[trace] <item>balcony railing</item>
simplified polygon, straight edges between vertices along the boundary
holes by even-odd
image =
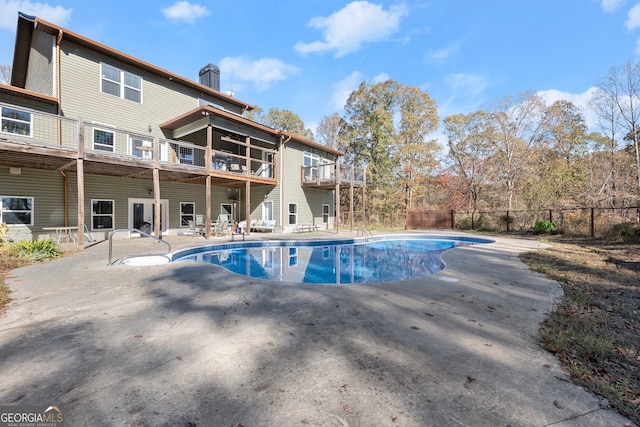
[[[0,139],[10,140],[16,142],[47,147],[64,148],[74,150],[78,147],[78,121],[55,115],[23,108],[10,105],[11,104],[0,103],[1,116]]]
[[[365,184],[365,169],[339,163],[329,163],[310,166],[301,166],[301,184],[307,186],[315,186],[319,187],[339,184],[357,187],[363,187]]]
[[[151,136],[91,121],[80,121],[0,102],[1,117],[0,140],[42,147],[78,151],[81,129],[84,140],[82,148],[84,152],[135,160],[153,162],[157,151],[160,165],[176,165],[203,170],[207,168],[206,155],[207,151],[206,147],[188,142],[165,139],[155,139]],[[250,146],[253,157],[249,158],[226,151],[212,149],[211,172],[233,176],[249,176],[274,179],[275,164],[271,161],[262,160],[262,156],[273,160],[275,151],[271,149],[255,146]],[[159,146],[156,152],[155,143]]]

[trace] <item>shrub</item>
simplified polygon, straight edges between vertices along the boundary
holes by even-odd
[[[547,220],[545,221],[537,221],[534,226],[534,232],[538,234],[550,234],[557,230],[557,226],[551,221]]]
[[[623,238],[640,236],[640,224],[632,222],[625,222],[623,223],[619,223],[614,225],[612,229],[610,234],[614,237],[618,237]]]
[[[45,261],[49,259],[56,258],[61,255],[57,244],[51,239],[46,239],[42,240],[33,240],[35,241],[20,240],[12,243],[12,248],[15,254],[21,257],[29,258],[33,262]]]
[[[0,245],[2,245],[5,241],[5,240],[9,241],[11,240],[6,237],[8,233],[8,226],[4,223],[0,223]]]

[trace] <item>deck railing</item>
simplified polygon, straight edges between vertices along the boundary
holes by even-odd
[[[315,185],[322,186],[339,184],[344,185],[351,185],[357,187],[361,187],[365,185],[365,169],[339,163],[328,163],[301,167],[301,181],[303,185]]]
[[[78,121],[59,116],[4,103],[0,103],[1,117],[0,138],[22,143],[42,146],[77,150],[78,144]]]

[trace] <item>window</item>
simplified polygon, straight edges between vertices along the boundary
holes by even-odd
[[[312,181],[318,179],[318,169],[319,155],[307,152],[303,152],[303,165],[305,166],[304,171],[304,181]]]
[[[273,166],[274,158],[274,154],[270,152],[263,152],[262,155],[263,159],[262,170],[262,176],[266,178],[272,178],[274,177]]]
[[[181,227],[189,227],[189,221],[193,221],[195,224],[195,203],[191,202],[180,202],[180,221]]]
[[[98,150],[114,152],[115,132],[102,129],[94,128],[93,131],[93,149]]]
[[[130,144],[130,149],[133,156],[139,157],[144,159],[153,160],[153,141],[149,139],[136,136],[129,136]]]
[[[113,229],[114,219],[114,200],[91,200],[92,207],[91,218],[92,230],[96,230]]]
[[[139,103],[142,103],[142,78],[126,71],[124,71],[110,65],[102,63],[101,66],[101,92],[113,95],[125,99]]]
[[[288,224],[291,225],[296,225],[297,223],[297,204],[293,203],[289,204],[288,212],[289,220]]]
[[[265,201],[263,202],[262,215],[262,220],[273,220],[273,202],[271,201]]]
[[[30,113],[6,107],[1,107],[1,131],[4,133],[8,133],[26,136],[32,136],[32,116]]]
[[[194,149],[189,147],[179,146],[178,149],[178,158],[180,163],[182,164],[193,165],[194,163],[193,158],[194,160]]]
[[[298,252],[297,248],[293,247],[288,249],[288,253],[289,263],[289,267],[293,267],[297,265],[298,263]]]
[[[33,197],[25,197],[3,196],[0,199],[0,223],[4,223],[8,225],[22,225],[33,226]]]
[[[327,204],[323,204],[322,207],[322,221],[324,224],[328,224],[329,222],[329,212],[330,206]]]

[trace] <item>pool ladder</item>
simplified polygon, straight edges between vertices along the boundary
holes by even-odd
[[[163,255],[165,255],[171,252],[171,245],[167,242],[151,235],[150,234],[135,228],[129,228],[125,229],[118,229],[114,230],[109,233],[109,253],[108,266],[113,265],[115,261],[112,262],[112,240],[113,235],[119,232],[136,232],[141,234],[154,240],[154,243],[161,243],[166,244],[168,248],[166,253]],[[144,257],[152,255],[150,254],[144,254],[140,255],[135,255],[125,256],[118,260],[121,265],[125,260],[133,258]]]
[[[357,237],[364,237],[367,239],[365,240],[370,240],[374,237],[371,231],[363,227],[357,232]]]

